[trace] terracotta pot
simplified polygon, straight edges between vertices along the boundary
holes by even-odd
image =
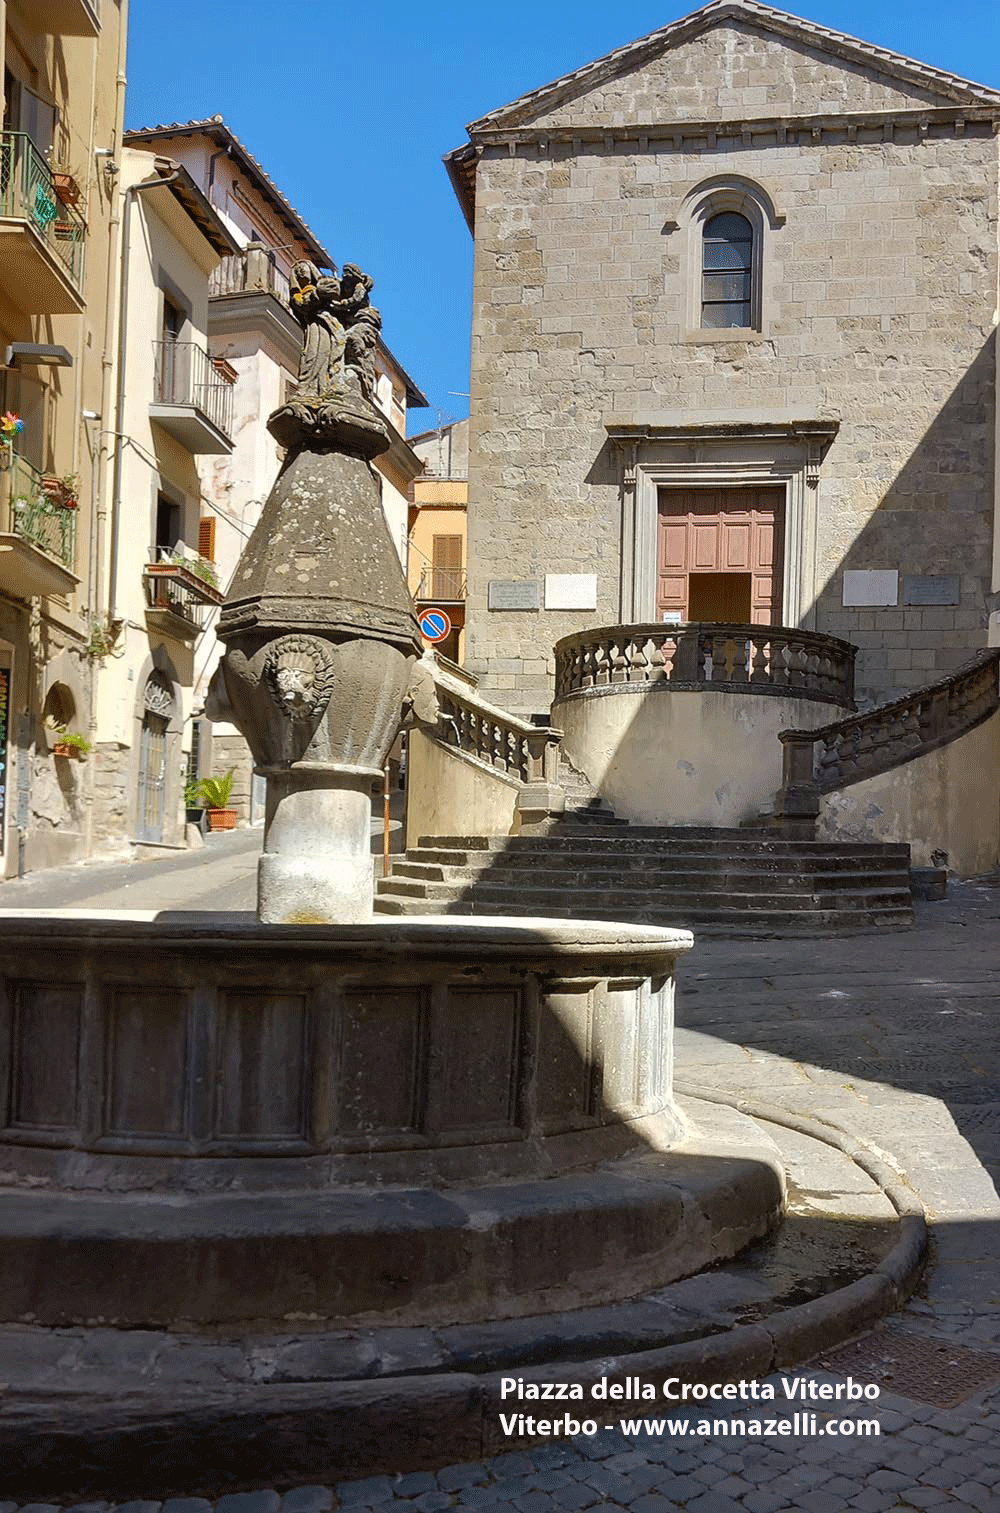
[[[67,173],[53,173],[53,182],[56,194],[63,204],[74,206],[79,202],[81,195],[80,186],[73,176]]]
[[[58,742],[52,746],[52,754],[57,757],[70,758],[76,758],[80,757],[81,753],[80,749],[74,745]]]
[[[207,814],[210,831],[227,831],[235,828],[237,819],[237,811],[230,809],[208,809]]]

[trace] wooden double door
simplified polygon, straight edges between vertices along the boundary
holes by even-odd
[[[782,624],[782,581],[784,488],[778,486],[712,489],[660,489],[658,500],[657,580],[657,619],[675,622],[695,621]]]

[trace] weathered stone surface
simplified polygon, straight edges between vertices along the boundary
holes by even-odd
[[[271,433],[291,450],[244,553],[219,620],[218,635],[228,648],[209,692],[208,715],[236,723],[269,785],[264,852],[258,876],[258,913],[262,923],[311,924],[370,919],[372,868],[369,844],[368,797],[402,724],[411,670],[422,646],[409,592],[382,512],[380,489],[368,459],[390,446],[390,428],[372,402],[375,341],[382,321],[367,299],[373,280],[348,264],[342,278],[322,275],[312,263],[299,262],[292,272],[290,309],[306,333],[298,389],[270,420]]]
[[[867,697],[887,697],[949,671],[985,644],[993,525],[995,222],[996,165],[992,123],[960,119],[963,98],[912,71],[907,77],[778,22],[723,16],[673,44],[650,48],[513,112],[520,136],[511,150],[472,128],[477,145],[470,489],[467,665],[483,676],[482,692],[519,712],[546,708],[552,682],[533,668],[565,633],[620,619],[631,499],[625,462],[609,445],[605,420],[670,417],[693,427],[766,421],[787,415],[840,420],[839,432],[802,495],[803,520],[815,520],[815,551],[784,621],[840,636],[858,645],[857,689]],[[683,219],[687,196],[716,182],[762,187],[781,218],[764,236],[761,330],[733,334],[699,330],[690,315],[701,272],[699,239]],[[958,604],[874,609],[843,607],[843,569],[959,578]],[[489,581],[597,571],[596,612],[490,611]],[[704,446],[694,434],[688,443],[649,450],[647,459],[715,488],[730,464],[767,462],[766,451],[733,437]],[[930,100],[955,115],[925,129],[911,116]]]

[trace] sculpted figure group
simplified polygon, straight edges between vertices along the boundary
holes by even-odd
[[[314,263],[302,260],[294,265],[290,280],[292,313],[304,330],[304,345],[299,374],[298,396],[332,397],[355,381],[365,399],[373,402],[375,381],[375,349],[382,322],[379,312],[370,304],[369,295],[375,281],[353,264],[345,264],[342,274],[323,275]]]

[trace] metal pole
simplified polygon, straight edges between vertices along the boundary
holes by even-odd
[[[383,877],[388,877],[390,873],[390,765],[387,758],[384,769],[383,784]]]

